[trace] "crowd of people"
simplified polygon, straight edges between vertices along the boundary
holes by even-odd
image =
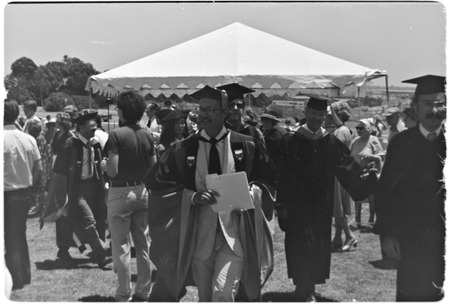
[[[182,110],[173,105],[148,104],[134,91],[122,91],[115,99],[120,126],[107,133],[103,130],[101,116],[95,111],[68,106],[54,117],[36,117],[37,103],[31,100],[22,105],[27,119],[20,123],[18,102],[7,100],[4,104],[4,168],[5,262],[12,279],[12,289],[19,289],[31,282],[30,260],[26,235],[27,216],[39,214],[41,222],[56,221],[57,258],[69,263],[72,259],[69,249],[75,246],[82,254],[89,244],[91,261],[102,268],[111,263],[117,276],[116,301],[179,302],[186,294],[188,286],[196,286],[200,302],[262,301],[261,290],[274,269],[272,221],[276,219],[285,236],[287,275],[295,286],[295,301],[316,302],[315,286],[329,280],[332,251],[349,252],[358,245],[350,220],[355,208],[356,227],[361,227],[361,203],[369,201],[369,223],[380,237],[382,259],[398,268],[396,301],[437,301],[443,298],[445,230],[443,165],[446,155],[444,131],[446,114],[445,77],[429,75],[405,81],[417,85],[411,105],[402,112],[394,107],[385,110],[387,127],[380,117],[357,120],[355,131],[349,127],[350,109],[345,102],[311,94],[304,111],[305,118],[291,126],[276,110],[268,108],[260,117],[244,103],[244,95],[254,91],[235,83],[214,88],[206,86],[190,95],[199,102],[197,111]],[[213,189],[209,181],[216,175],[230,176],[243,172],[247,181],[252,208],[234,207],[236,202],[223,202],[219,196],[236,189]],[[133,244],[136,257],[137,278],[133,285],[131,279],[131,251]],[[387,148],[380,140],[383,130],[389,129]],[[144,113],[149,117],[146,125],[141,123]]]

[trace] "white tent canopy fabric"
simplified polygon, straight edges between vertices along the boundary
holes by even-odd
[[[151,93],[154,97],[163,94],[167,97],[174,94],[180,97],[193,92],[206,85],[213,87],[225,84],[236,82],[255,90],[256,94],[265,93],[266,95],[283,94],[295,95],[304,89],[314,87],[334,87],[342,88],[351,84],[357,85],[371,79],[386,76],[386,72],[358,65],[320,52],[238,23],[234,23],[225,27],[108,71],[89,78],[86,89],[111,97],[126,89],[134,89],[144,95]]]

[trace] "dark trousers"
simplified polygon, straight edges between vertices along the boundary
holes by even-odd
[[[412,301],[416,302],[439,301],[443,298],[442,288],[444,283],[445,263],[444,251],[445,237],[444,228],[440,229],[430,229],[423,233],[417,233],[411,238],[400,238],[400,247],[402,258],[399,263],[397,275],[397,301]]]
[[[99,204],[99,200],[98,187],[93,179],[89,179],[91,180],[81,181],[79,185],[79,194],[77,200],[73,201],[69,204],[69,216],[71,224],[74,230],[82,239],[81,241],[84,243],[91,243],[93,239],[98,237],[97,233],[93,234],[91,228],[96,228],[96,221],[92,210],[90,205],[95,206]]]
[[[13,280],[13,289],[19,289],[31,282],[30,260],[26,234],[26,224],[29,207],[29,188],[12,191],[4,191],[4,229],[5,251],[5,261]]]
[[[89,242],[84,235],[86,230],[90,227],[96,227],[99,237],[105,242],[106,220],[106,206],[104,201],[104,197],[98,190],[98,180],[94,179],[80,182],[79,193],[79,198],[76,202],[69,204],[69,216],[65,217],[62,217],[56,221],[56,241],[58,248],[66,250],[75,245],[73,237],[74,230],[81,239],[82,242]]]
[[[56,224],[56,241],[57,247],[64,250],[68,250],[70,247],[75,246],[75,244],[73,240],[73,230],[68,216],[62,216],[55,222]]]
[[[151,293],[148,300],[150,302],[179,302],[182,297],[184,297],[187,291],[185,287],[183,287],[178,298],[174,298],[162,277],[157,274],[156,275],[156,280],[151,290]]]

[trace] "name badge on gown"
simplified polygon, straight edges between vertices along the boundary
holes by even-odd
[[[235,155],[237,160],[242,161],[244,156],[244,154],[242,149],[237,150],[235,151]]]
[[[195,156],[188,156],[187,159],[187,163],[188,167],[192,167],[195,163]]]

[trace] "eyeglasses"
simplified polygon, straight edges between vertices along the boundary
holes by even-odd
[[[431,108],[436,106],[437,107],[441,107],[447,104],[445,100],[420,100],[419,103],[423,105],[423,106],[427,108]]]
[[[221,109],[210,107],[205,108],[203,107],[199,107],[198,112],[201,113],[206,113],[206,114],[211,116],[212,115],[217,111]]]

